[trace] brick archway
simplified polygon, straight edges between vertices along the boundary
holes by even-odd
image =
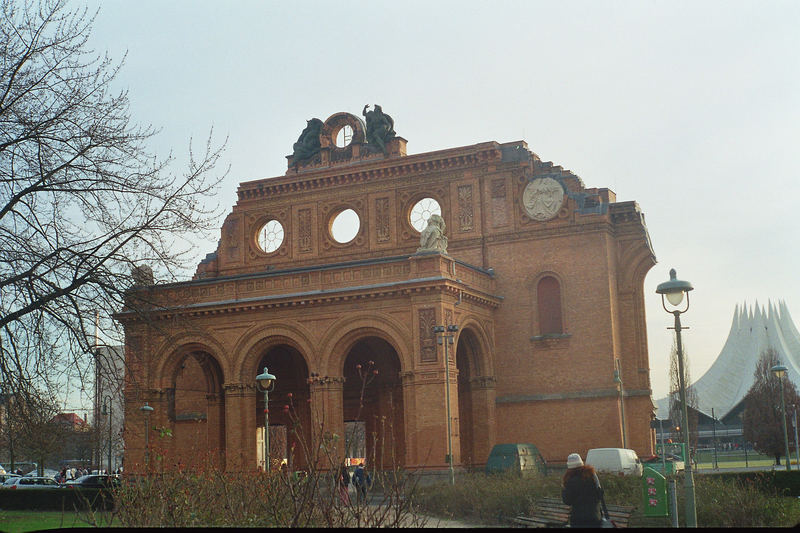
[[[305,453],[311,446],[311,425],[310,392],[308,379],[309,370],[304,357],[295,346],[282,342],[270,342],[266,338],[258,362],[259,374],[266,366],[276,378],[274,388],[269,394],[270,456],[272,468],[280,467],[284,462],[290,471],[306,468],[309,459]],[[263,392],[256,392],[254,405],[255,427],[257,428],[256,449],[257,462],[263,469],[263,433],[265,424]]]
[[[190,345],[176,351],[166,391],[166,414],[171,426],[172,438],[162,444],[171,449],[171,458],[168,454],[165,460],[175,464],[190,467],[209,464],[225,467],[225,401],[223,387],[224,376],[221,366],[215,356],[201,346]]]
[[[485,464],[492,442],[494,408],[493,379],[486,377],[487,355],[484,345],[480,341],[480,333],[471,326],[466,326],[460,331],[456,351],[456,364],[458,372],[458,428],[457,433],[460,443],[460,458],[462,466],[477,467]]]
[[[342,415],[345,426],[345,455],[349,457],[364,457],[378,469],[392,468],[403,465],[405,456],[404,403],[400,376],[401,368],[400,358],[394,348],[384,339],[374,336],[364,336],[356,341],[348,351],[343,362]]]

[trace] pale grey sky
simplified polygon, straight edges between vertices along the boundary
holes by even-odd
[[[691,377],[698,379],[716,358],[726,339],[736,303],[784,299],[797,322],[800,318],[800,254],[797,243],[797,206],[800,195],[800,2],[794,1],[413,1],[337,1],[333,2],[140,0],[89,2],[90,10],[100,6],[92,40],[93,47],[116,58],[129,54],[119,83],[130,90],[134,119],[162,127],[158,149],[184,153],[190,136],[202,143],[211,127],[230,140],[224,159],[232,168],[218,201],[229,211],[239,182],[284,174],[290,149],[308,119],[345,111],[359,115],[364,104],[379,104],[394,118],[396,132],[408,140],[409,154],[491,141],[508,142],[523,139],[541,158],[574,171],[590,187],[610,187],[621,201],[636,200],[643,210],[659,263],[647,275],[645,286],[651,376],[655,400],[667,394],[672,321],[654,291],[672,267],[694,284],[690,310],[682,317]],[[218,233],[197,249],[198,261],[215,249]]]

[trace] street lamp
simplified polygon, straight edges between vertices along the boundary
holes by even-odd
[[[697,523],[694,482],[693,477],[691,455],[689,448],[689,436],[688,409],[686,399],[686,388],[684,367],[681,332],[680,314],[686,312],[689,307],[689,292],[694,289],[689,282],[676,279],[676,269],[670,269],[670,280],[658,285],[656,291],[662,298],[662,305],[665,311],[674,315],[674,327],[676,334],[677,353],[679,366],[679,375],[680,397],[683,415],[683,429],[685,446],[688,453],[685,462],[686,522],[687,527],[696,527]],[[686,304],[683,310],[676,309],[672,310],[668,309],[665,300],[672,306],[676,308],[682,303],[685,294]]]
[[[276,380],[275,376],[269,373],[267,367],[264,367],[264,372],[256,377],[256,380],[258,389],[264,392],[264,412],[265,418],[264,441],[264,455],[265,461],[264,466],[265,472],[269,472],[269,421],[268,398],[268,394],[274,389]]]
[[[625,420],[624,397],[623,383],[620,376],[619,359],[616,359],[614,373],[613,373],[615,385],[619,392],[621,416],[622,428],[623,448],[627,448],[627,440]]]
[[[783,378],[787,371],[787,367],[779,363],[771,368],[772,373],[778,378],[780,386],[781,414],[783,434],[784,438],[786,463],[786,470],[790,472],[790,460],[788,442],[788,437],[786,421]]]
[[[108,416],[108,474],[113,474],[112,463],[112,413],[111,396],[104,396],[103,403],[102,414]]]
[[[453,344],[454,340],[454,333],[459,330],[457,325],[448,325],[444,326],[434,326],[433,331],[437,334],[437,344],[444,344],[445,378],[446,402],[447,432],[447,441],[448,451],[447,458],[449,469],[451,485],[454,485],[454,475],[453,458],[452,441],[451,418],[450,393],[449,365],[448,344]]]
[[[144,406],[140,407],[140,411],[144,414],[145,418],[145,465],[147,470],[149,471],[149,420],[150,416],[154,409],[148,405],[147,401]]]
[[[793,422],[795,441],[795,452],[797,459],[798,465],[800,465],[800,446],[798,446],[798,438],[797,415],[797,410],[798,406],[793,404],[792,408],[793,412]]]

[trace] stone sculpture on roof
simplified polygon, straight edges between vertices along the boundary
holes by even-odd
[[[366,139],[368,143],[383,152],[386,153],[386,142],[395,136],[396,133],[393,128],[394,122],[392,118],[387,114],[383,113],[381,106],[376,104],[374,110],[368,112],[369,104],[364,106],[362,113],[366,120]]]
[[[320,134],[324,123],[319,118],[313,118],[307,121],[307,125],[293,146],[293,156],[295,163],[301,162],[309,159],[321,150]]]
[[[446,227],[444,219],[437,214],[433,214],[429,217],[426,228],[420,233],[420,246],[416,252],[437,251],[435,252],[447,253],[447,238],[444,234]]]

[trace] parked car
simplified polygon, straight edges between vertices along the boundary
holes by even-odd
[[[16,477],[21,477],[17,474],[11,473],[3,473],[5,474],[0,474],[0,484],[2,484],[7,480]]]
[[[49,469],[43,469],[43,477],[47,477],[51,478],[55,480],[59,476],[59,472],[55,470]],[[37,477],[38,475],[37,470],[33,470],[23,475],[26,477]]]
[[[120,476],[103,474],[88,474],[73,480],[66,481],[63,485],[66,488],[107,488],[105,489],[119,487],[120,481]]]
[[[643,471],[643,466],[639,458],[634,450],[619,448],[597,448],[588,450],[585,463],[591,465],[599,472],[613,473],[621,475],[630,475],[641,476]]]
[[[19,476],[7,479],[2,486],[3,489],[9,489],[13,490],[22,489],[46,489],[59,488],[61,485],[52,478],[44,476]]]

